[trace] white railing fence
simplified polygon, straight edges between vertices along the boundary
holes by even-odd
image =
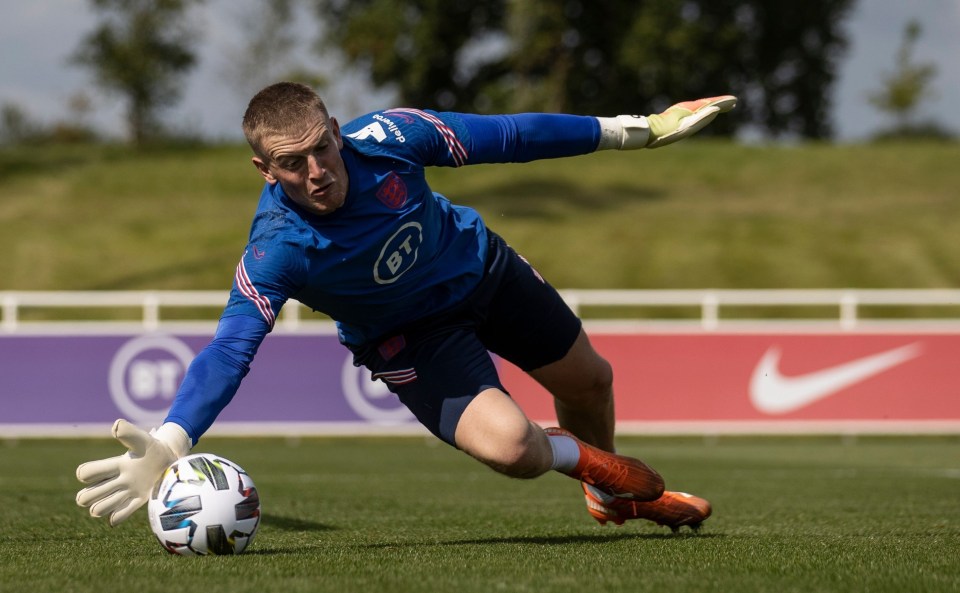
[[[767,307],[829,307],[835,309],[835,314],[829,318],[838,322],[841,329],[855,329],[862,321],[861,312],[864,307],[882,306],[911,308],[924,307],[960,307],[960,290],[952,289],[776,289],[732,290],[575,290],[561,291],[570,306],[577,312],[586,306],[677,307],[700,307],[699,323],[703,330],[719,329],[722,320],[721,310],[750,307],[757,311]],[[957,316],[953,319],[937,316],[933,321],[960,321],[960,310],[952,312]],[[740,316],[737,321],[751,321]]]
[[[925,307],[944,308],[946,314],[924,320],[941,323],[960,322],[960,289],[859,289],[671,290],[617,290],[565,289],[560,291],[573,310],[583,315],[586,309],[610,307],[653,308],[695,307],[700,310],[696,320],[702,330],[715,330],[734,320],[721,316],[724,312],[737,308],[757,311],[767,307],[827,307],[831,314],[821,319],[837,323],[840,329],[853,331],[863,323],[863,307],[881,306],[911,308]],[[70,311],[97,309],[113,310],[132,308],[139,310],[134,321],[148,332],[173,321],[163,318],[162,312],[169,309],[209,308],[212,314],[192,321],[214,321],[229,297],[227,291],[0,291],[0,332],[12,333],[26,327],[55,323],[104,322],[95,318],[71,316]],[[285,306],[277,325],[286,330],[294,330],[318,322],[301,316],[305,309],[293,300]],[[25,311],[56,311],[56,315],[41,315],[39,319],[24,319]],[[617,319],[641,317],[643,321],[657,321],[656,317],[624,315]],[[736,322],[750,321],[742,316],[736,316]],[[925,321],[911,315],[910,321]]]

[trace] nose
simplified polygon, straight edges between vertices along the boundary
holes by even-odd
[[[307,157],[308,171],[310,178],[319,179],[323,177],[326,170],[316,155],[311,155]]]

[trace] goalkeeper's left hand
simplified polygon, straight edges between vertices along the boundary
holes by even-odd
[[[622,115],[612,118],[597,118],[601,125],[601,140],[598,149],[619,149],[656,148],[670,144],[692,135],[706,126],[720,113],[732,110],[737,105],[737,98],[731,95],[721,96],[677,103],[660,114],[645,116]]]

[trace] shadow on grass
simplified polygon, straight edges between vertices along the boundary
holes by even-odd
[[[311,531],[329,531],[338,529],[337,527],[305,519],[284,516],[271,513],[263,516],[261,525],[288,531],[310,532]]]
[[[511,536],[428,542],[419,541],[407,542],[374,543],[361,546],[367,548],[423,547],[500,544],[561,545],[580,544],[601,544],[629,540],[664,540],[706,538],[710,539],[727,537],[723,534],[711,533],[695,533],[687,530],[677,534],[668,531],[655,533],[640,533],[588,534],[545,536]]]
[[[340,528],[318,522],[300,518],[288,517],[271,513],[263,516],[261,525],[290,532],[297,532],[306,533],[311,532],[332,531]],[[252,548],[243,555],[269,556],[294,555],[302,555],[312,548],[321,547],[325,544],[318,539],[311,543],[300,543],[294,548],[265,548],[258,546],[255,541]],[[263,544],[263,537],[259,543]]]
[[[677,534],[667,531],[651,533],[578,534],[574,535],[539,536],[512,536],[434,541],[398,541],[356,544],[358,549],[385,550],[404,548],[438,548],[454,546],[521,544],[543,546],[594,545],[633,540],[660,541],[695,539],[699,538],[714,539],[728,537],[724,534],[712,533],[696,533],[686,530]],[[336,527],[305,520],[271,515],[268,525],[291,531],[325,531],[339,529]],[[294,548],[263,548],[256,546],[248,551],[244,555],[276,556],[289,555],[302,555],[309,552],[310,548],[325,547],[327,543],[318,540],[305,545],[301,542]]]

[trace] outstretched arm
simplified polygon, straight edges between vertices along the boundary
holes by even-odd
[[[114,526],[124,521],[148,500],[151,489],[169,465],[186,454],[235,394],[260,344],[270,328],[264,320],[244,315],[236,315],[221,319],[215,338],[192,362],[166,420],[158,429],[148,432],[122,419],[115,421],[111,434],[129,450],[120,456],[83,463],[76,470],[77,479],[88,486],[77,493],[77,505],[88,508],[92,517],[109,517],[109,523]]]
[[[244,315],[233,315],[221,319],[214,339],[198,355],[190,365],[164,423],[176,423],[188,434],[193,444],[207,431],[221,411],[228,405],[239,388],[241,381],[249,371],[250,365],[262,341],[270,330],[270,326],[262,319]]]
[[[656,148],[670,144],[692,135],[706,126],[720,113],[732,110],[738,100],[734,96],[726,95],[675,104],[660,114],[644,116],[622,115],[614,117],[598,117],[537,113],[485,116],[454,113],[438,114],[440,124],[446,124],[444,140],[432,164],[460,166],[464,164],[518,162],[579,155],[607,149],[628,150],[642,148]],[[456,139],[455,150],[444,150],[452,143],[451,138]]]
[[[678,103],[657,115],[603,117],[542,113],[527,113],[507,115],[482,115],[403,108],[395,108],[369,114],[347,123],[342,130],[346,142],[363,142],[366,154],[400,158],[421,166],[461,166],[469,164],[523,162],[587,154],[602,149],[655,148],[669,144],[693,134],[708,124],[720,113],[733,109],[737,100],[732,95]]]

